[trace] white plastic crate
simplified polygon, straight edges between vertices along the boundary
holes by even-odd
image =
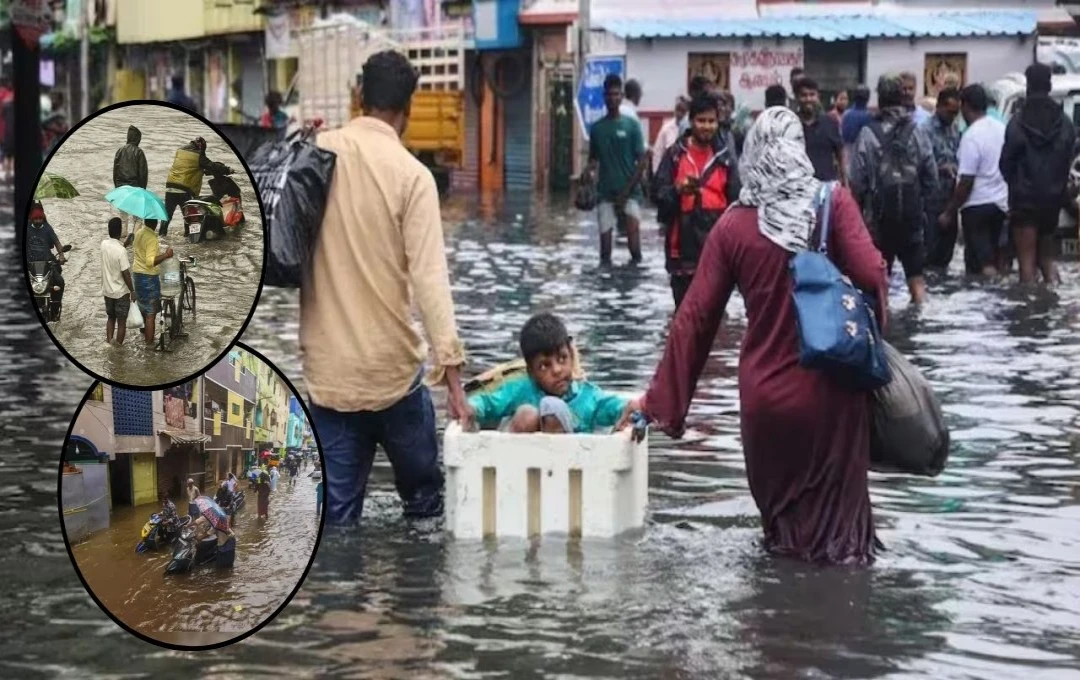
[[[492,536],[529,537],[544,534],[561,534],[584,537],[611,537],[643,526],[648,500],[648,440],[635,444],[630,437],[630,430],[609,435],[545,434],[513,434],[490,431],[465,433],[456,422],[449,424],[444,436],[444,459],[446,470],[446,528],[457,539],[474,539]]]

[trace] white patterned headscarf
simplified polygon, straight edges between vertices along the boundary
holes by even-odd
[[[742,183],[739,204],[758,207],[758,223],[761,234],[784,249],[794,253],[805,250],[816,224],[814,197],[820,186],[806,152],[803,126],[797,115],[785,107],[776,106],[766,109],[759,116],[746,137],[739,167]]]

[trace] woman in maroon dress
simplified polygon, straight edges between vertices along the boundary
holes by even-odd
[[[739,202],[728,210],[708,236],[695,279],[672,323],[664,355],[645,395],[629,404],[626,412],[640,411],[662,431],[680,438],[696,384],[714,342],[728,299],[737,286],[746,303],[748,325],[739,364],[742,441],[751,493],[761,513],[766,547],[771,553],[820,563],[871,563],[876,545],[868,488],[870,405],[868,393],[847,389],[823,372],[801,368],[798,360],[799,344],[788,264],[793,254],[807,248],[815,223],[813,197],[820,187],[805,151],[803,129],[797,116],[785,108],[773,107],[762,113],[747,137],[740,171],[744,182]],[[835,264],[861,289],[877,296],[884,311],[887,289],[884,263],[864,224],[855,201],[845,188],[835,187],[828,250]]]

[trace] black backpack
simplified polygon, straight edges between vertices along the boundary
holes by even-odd
[[[923,220],[919,171],[918,148],[914,138],[915,124],[908,120],[896,124],[886,133],[878,121],[869,125],[879,144],[880,154],[873,190],[872,217],[878,235],[891,241],[902,237],[914,228],[921,228]]]

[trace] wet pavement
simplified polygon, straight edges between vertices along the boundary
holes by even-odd
[[[11,593],[0,604],[0,632],[0,673],[28,677],[276,677],[905,678],[1065,679],[1080,676],[1080,319],[1080,270],[1073,261],[1057,294],[1036,294],[957,280],[938,286],[925,310],[908,310],[901,281],[894,280],[892,338],[924,370],[939,391],[955,443],[949,466],[937,480],[874,474],[870,488],[880,536],[888,548],[872,569],[820,569],[767,558],[760,549],[760,522],[746,486],[738,435],[736,362],[746,314],[737,295],[729,307],[730,320],[703,374],[684,441],[652,435],[649,524],[643,537],[618,541],[458,543],[446,539],[436,522],[410,524],[401,518],[387,465],[377,466],[363,532],[326,532],[305,587],[275,621],[242,644],[196,655],[159,650],[127,636],[92,605],[72,572],[57,531],[55,480],[58,448],[74,405],[90,383],[44,345],[16,298],[0,298],[5,319],[18,307],[14,328],[0,334],[0,402],[14,415],[0,422],[16,449],[0,469],[0,530],[14,548],[0,556],[0,572]],[[536,309],[551,306],[568,319],[592,378],[608,388],[635,393],[645,385],[659,356],[671,306],[655,229],[646,229],[646,265],[627,269],[623,249],[610,272],[596,269],[595,232],[570,211],[523,206],[448,207],[448,240],[460,326],[476,370],[514,355],[518,326]],[[304,393],[296,345],[297,299],[293,291],[267,290],[244,340],[276,362]]]
[[[118,508],[112,514],[110,527],[71,547],[77,564],[93,593],[109,611],[130,627],[154,639],[190,646],[209,644],[237,637],[265,621],[292,593],[306,569],[316,545],[319,523],[316,513],[316,481],[304,475],[292,483],[284,476],[271,494],[269,519],[257,520],[257,494],[244,483],[246,502],[235,515],[232,528],[238,542],[233,570],[220,570],[211,563],[198,566],[187,574],[164,576],[164,571],[172,556],[172,546],[141,554],[134,552],[149,514],[160,511],[160,504]]]
[[[260,213],[250,179],[238,159],[222,138],[195,119],[168,107],[141,105],[112,110],[85,124],[60,147],[45,169],[71,181],[81,195],[71,200],[45,199],[42,205],[61,243],[74,245],[62,270],[66,285],[62,319],[51,327],[61,345],[84,366],[103,378],[138,386],[163,385],[196,374],[212,363],[235,338],[254,304],[262,268],[264,246]],[[141,334],[130,329],[123,347],[108,345],[105,340],[106,315],[101,291],[101,241],[108,237],[107,221],[118,214],[102,197],[112,189],[113,155],[125,143],[129,124],[135,124],[143,133],[140,145],[148,161],[149,190],[164,198],[165,181],[177,149],[200,135],[208,141],[207,156],[236,170],[232,178],[240,187],[247,221],[238,234],[222,240],[190,245],[184,238],[182,218],[178,209],[161,244],[172,246],[177,257],[196,257],[197,265],[188,272],[196,286],[196,318],[184,313],[184,328],[189,337],[176,340],[168,353],[157,352],[141,343]],[[202,194],[209,194],[208,178],[204,178]],[[129,247],[129,262],[134,257]]]

